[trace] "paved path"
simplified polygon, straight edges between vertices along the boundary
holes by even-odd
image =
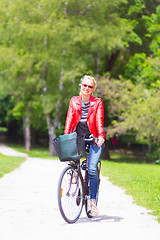
[[[133,204],[132,198],[124,193],[122,189],[112,184],[108,179],[103,177],[101,181],[99,204],[100,215],[90,220],[86,217],[84,209],[78,222],[74,224],[67,224],[62,218],[59,212],[57,202],[57,184],[59,176],[65,164],[58,161],[52,160],[27,157],[27,160],[17,169],[0,179],[0,240],[60,240],[58,239],[77,240],[87,239],[96,240],[113,240],[136,240],[160,240],[160,226],[153,216],[148,214],[146,209]],[[4,146],[0,145],[0,152],[10,155],[22,155]]]

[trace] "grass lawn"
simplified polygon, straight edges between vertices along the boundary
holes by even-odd
[[[107,176],[111,182],[125,189],[127,194],[131,195],[136,203],[148,209],[153,211],[153,215],[157,216],[158,221],[160,222],[160,165],[152,164],[140,163],[136,162],[133,156],[129,156],[117,154],[112,154],[111,156],[112,160],[108,161],[102,161],[102,170],[101,172],[103,176]]]
[[[5,156],[1,154],[0,155],[0,178],[4,176],[4,174],[8,173],[12,171],[16,168],[18,168],[21,164],[23,162],[27,159],[21,157],[17,157]]]
[[[55,157],[49,156],[49,149],[40,147],[34,148],[30,150],[32,151],[26,151],[24,147],[25,146],[19,145],[13,145],[9,144],[8,146],[20,152],[22,152],[28,154],[28,156],[33,157],[43,158],[48,159],[57,159],[57,157]]]

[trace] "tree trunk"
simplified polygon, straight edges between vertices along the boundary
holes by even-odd
[[[56,130],[53,124],[52,125],[51,117],[48,115],[46,115],[46,119],[48,128],[49,142],[49,152],[50,156],[56,156],[57,154],[52,143],[52,138],[53,140],[56,136],[56,134],[55,130]]]
[[[24,123],[24,135],[25,149],[28,151],[32,150],[31,149],[31,135],[30,124],[30,120],[28,116],[27,116],[23,119]]]
[[[50,156],[55,156],[57,155],[53,145],[52,143],[52,139],[56,137],[56,129],[59,122],[60,111],[61,103],[61,94],[63,87],[63,71],[64,73],[63,65],[65,50],[64,48],[62,51],[63,55],[63,59],[61,69],[61,73],[59,85],[59,91],[58,98],[57,102],[56,109],[55,119],[52,121],[51,117],[48,115],[46,115],[46,119],[48,128],[49,142],[49,152]],[[44,78],[46,81],[46,83],[43,90],[44,94],[47,92],[47,73],[48,75],[47,66],[47,62],[44,69]],[[45,37],[44,42],[45,48],[47,45],[47,37]],[[66,7],[64,9],[64,16],[66,19]],[[67,3],[68,2],[65,2],[65,7]]]
[[[61,105],[60,98],[61,100],[61,92],[63,88],[63,66],[62,64],[61,70],[61,74],[59,86],[59,93],[57,102],[56,109],[55,119],[52,120],[48,113],[46,116],[46,120],[48,128],[49,142],[49,152],[50,156],[56,156],[56,152],[52,143],[52,139],[56,137],[56,129],[59,122],[60,109]],[[46,94],[47,92],[47,63],[44,69],[44,77],[46,81],[46,83],[43,89],[43,94]],[[63,54],[64,52],[66,50],[63,50]]]
[[[118,56],[120,51],[118,49],[116,52],[112,53],[110,57],[106,56],[106,59],[105,72],[109,72],[108,71],[110,72],[112,69]]]
[[[96,72],[99,76],[100,72],[100,55],[101,54],[97,53],[97,57],[96,66]]]

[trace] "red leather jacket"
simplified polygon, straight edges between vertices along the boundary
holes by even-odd
[[[90,102],[87,119],[87,123],[91,134],[92,134],[96,137],[103,137],[105,140],[105,134],[103,126],[104,122],[104,108],[102,99],[91,96],[90,98]],[[79,97],[72,97],[71,101],[70,99],[69,107],[66,120],[64,134],[68,134],[74,131],[78,123],[81,118],[82,111],[81,102],[81,96],[77,96]]]

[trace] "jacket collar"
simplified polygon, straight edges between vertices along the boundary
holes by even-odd
[[[95,96],[94,98],[91,94],[90,99],[90,104],[92,107],[95,103]]]
[[[91,94],[90,99],[90,103],[88,113],[88,117],[93,111],[93,107],[95,103],[95,96],[94,98]],[[82,106],[81,107],[81,102],[82,96],[79,96],[77,99],[76,103],[77,105],[78,110],[82,111],[81,110]]]
[[[91,94],[90,99],[90,103],[88,113],[88,118],[93,111],[93,109],[95,102],[95,96],[94,98]]]

